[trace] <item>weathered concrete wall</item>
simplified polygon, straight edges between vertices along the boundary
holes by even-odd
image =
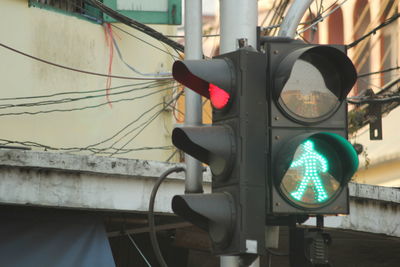
[[[110,137],[155,105],[160,104],[157,108],[148,113],[121,134],[97,147],[108,147],[115,141],[134,128],[145,122],[161,108],[165,96],[168,100],[173,89],[132,101],[126,101],[84,110],[33,115],[1,115],[10,112],[27,112],[46,111],[56,109],[72,109],[107,103],[106,96],[71,102],[63,104],[0,109],[1,139],[36,142],[54,147],[85,147]],[[28,6],[28,0],[2,0],[0,11],[0,27],[1,43],[35,56],[55,63],[83,70],[107,74],[109,68],[110,48],[104,27],[99,24],[58,12]],[[76,94],[57,97],[57,99],[105,94],[105,90],[100,92],[81,95],[79,92],[106,88],[107,78],[84,74],[62,69],[33,60],[0,47],[1,98],[8,97],[34,96],[76,91]],[[140,39],[172,53],[176,53],[145,34],[120,24],[115,24],[133,35],[132,37],[112,27],[114,35],[125,61],[144,73],[169,72],[173,59],[169,54],[162,52],[139,40]],[[173,117],[170,111],[162,113],[140,134],[125,148],[163,146],[171,146],[170,135],[173,123]],[[160,160],[165,160],[172,154],[172,150],[143,150],[121,155],[121,157]],[[119,58],[116,49],[113,55],[112,74],[122,76],[141,76],[128,69]],[[112,101],[132,98],[158,91],[159,87],[108,97]],[[110,86],[129,85],[144,81],[125,80],[112,78]],[[174,34],[176,26],[151,25],[159,31],[168,34]],[[40,98],[36,99],[12,101],[0,100],[0,105],[40,101],[49,99]],[[115,145],[120,147],[131,139],[139,130],[135,130]],[[127,91],[128,87],[117,91]]]
[[[338,228],[382,234],[393,236],[400,237],[400,189],[396,188],[391,188],[361,184],[352,183],[349,185],[350,193],[350,215],[342,216],[335,216],[325,217],[325,226],[328,227]],[[306,224],[315,225],[315,219],[311,218]]]
[[[0,154],[0,204],[12,204],[68,208],[91,209],[131,212],[147,212],[151,191],[156,181],[162,173],[168,169],[180,165],[153,161],[125,159],[43,152],[12,150],[1,149]],[[377,233],[400,237],[400,189],[351,183],[349,187],[350,195],[350,216],[331,216],[325,218],[325,226],[330,227]],[[155,209],[157,212],[172,213],[170,204],[173,196],[184,193],[184,173],[173,173],[162,185],[157,196]],[[210,192],[211,182],[209,168],[204,175],[204,192]],[[315,224],[315,220],[311,219],[306,224]]]
[[[144,212],[148,211],[149,200],[151,192],[156,181],[163,172],[172,167],[181,165],[153,161],[111,158],[105,157],[76,155],[57,153],[11,150],[0,150],[0,204],[10,204],[59,207],[64,208],[94,209],[133,212]],[[156,200],[155,211],[172,213],[170,202],[173,196],[184,193],[184,173],[173,173],[160,187]],[[204,191],[210,192],[210,175],[208,171],[205,175]]]

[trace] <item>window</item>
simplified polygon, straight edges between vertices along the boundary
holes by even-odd
[[[371,20],[370,13],[370,6],[368,0],[358,0],[355,7],[353,17],[354,15],[354,26],[353,30],[354,34],[354,41],[360,38],[369,31],[370,24]],[[370,56],[371,48],[371,43],[370,38],[368,38],[360,43],[354,48],[354,52],[353,61],[356,67],[359,74],[365,74],[370,72],[371,68],[371,60]],[[370,76],[369,76],[358,79],[355,87],[354,94],[356,95],[366,89],[371,87],[371,83]]]
[[[344,36],[343,29],[344,31],[343,22],[343,14],[341,8],[338,8],[335,12],[330,15],[328,19],[328,29],[329,27],[328,36],[328,43],[331,44],[344,44]],[[338,6],[333,6],[332,10],[337,7]]]
[[[182,0],[114,0],[103,0],[104,4],[126,16],[139,21],[143,23],[154,24],[168,24],[177,25],[181,24],[181,4]],[[114,19],[104,14],[104,21],[109,22],[115,22]]]
[[[104,4],[128,17],[143,23],[152,24],[164,24],[177,25],[181,24],[181,0],[101,0]],[[75,15],[101,23],[102,22],[116,22],[113,18],[101,12],[96,8],[89,4],[84,0],[28,0],[30,6],[49,9],[55,11],[59,11]]]
[[[392,68],[398,66],[398,50],[399,46],[398,37],[398,25],[394,22],[382,29],[381,36],[381,70]],[[394,0],[389,0],[389,2],[386,6],[382,7],[384,10],[382,15],[381,22],[383,22],[388,19],[397,14],[398,6],[394,6]],[[395,72],[387,72],[383,73],[381,79],[382,79],[381,84],[383,86],[393,81],[394,77],[392,76],[398,74]]]
[[[63,12],[79,16],[94,21],[101,23],[103,21],[102,14],[99,10],[88,4],[83,0],[29,0],[29,5],[34,7],[45,8],[51,10]]]

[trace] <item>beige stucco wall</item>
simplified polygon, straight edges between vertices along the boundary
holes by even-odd
[[[104,29],[101,25],[72,16],[37,8],[28,8],[28,0],[2,0],[0,12],[0,34],[2,43],[30,54],[59,64],[90,71],[104,73],[108,72],[110,50],[107,43]],[[1,116],[2,113],[20,111],[30,111],[71,108],[100,104],[107,101],[105,96],[68,104],[9,109],[0,109],[0,139],[24,141],[32,141],[55,147],[84,147],[110,137],[155,104],[162,102],[164,97],[171,97],[172,90],[168,90],[139,100],[122,102],[82,111],[62,112],[34,115]],[[44,95],[68,91],[82,91],[106,88],[106,78],[68,71],[35,61],[0,47],[1,98],[10,97]],[[114,33],[125,60],[141,71],[153,73],[158,71],[169,72],[173,61],[172,57],[115,29]],[[173,122],[173,118],[170,111],[164,111],[145,130],[126,146],[126,148],[165,146],[171,145],[170,136]],[[148,150],[120,155],[124,157],[159,160],[165,160],[174,150]],[[127,68],[119,59],[115,50],[112,74],[123,76],[139,76]],[[118,26],[164,50],[168,49],[157,41],[119,23]],[[116,96],[110,96],[111,100],[134,97],[159,90],[155,88]],[[151,25],[157,30],[165,34],[175,34],[174,26]],[[125,133],[144,122],[163,106],[159,106],[125,131]],[[112,86],[125,85],[144,81],[112,79]],[[126,136],[116,147],[120,147],[133,137],[137,131]],[[33,102],[26,100],[20,100],[12,103]],[[112,144],[108,142],[100,147],[106,147]],[[0,100],[0,104],[11,103]]]

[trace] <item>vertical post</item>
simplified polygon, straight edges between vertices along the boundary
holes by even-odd
[[[202,59],[203,54],[202,47],[202,0],[186,0],[185,3],[185,59]],[[202,103],[201,96],[188,88],[185,88],[185,126],[200,126],[202,123]],[[185,153],[186,172],[185,189],[185,193],[203,193],[202,182],[202,167],[201,163],[189,155]]]
[[[248,39],[248,44],[255,48],[256,48],[256,42],[257,38],[256,34],[257,30],[258,10],[258,5],[257,0],[220,0],[220,32],[221,36],[220,43],[220,49],[221,53],[225,53],[235,51],[238,47],[237,39]]]
[[[221,256],[220,259],[220,266],[223,267],[239,267],[239,256]]]
[[[257,47],[257,35],[258,5],[257,0],[220,0],[220,52],[223,53],[234,51],[239,47],[238,40],[241,39],[247,39],[248,44],[255,48]],[[220,256],[220,267],[239,267],[239,257],[235,256]],[[252,267],[258,267],[257,261]]]

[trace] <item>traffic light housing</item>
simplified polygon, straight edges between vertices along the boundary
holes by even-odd
[[[175,196],[172,201],[172,209],[178,215],[207,231],[212,242],[213,252],[217,254],[229,255],[254,254],[264,254],[265,232],[265,184],[266,140],[265,136],[266,106],[266,59],[264,54],[247,47],[231,53],[224,54],[209,60],[187,60],[175,62],[173,66],[173,75],[176,80],[203,96],[210,99],[212,105],[213,115],[212,126],[192,127],[182,127],[173,129],[172,138],[174,145],[198,160],[209,165],[212,173],[212,194],[191,194]]]
[[[302,218],[312,215],[344,214],[349,212],[348,189],[347,185],[358,166],[358,155],[347,139],[347,108],[346,97],[354,84],[357,76],[353,64],[346,55],[344,46],[309,45],[299,41],[269,38],[263,47],[263,53],[248,47],[207,60],[192,60],[176,61],[173,66],[173,76],[177,81],[210,100],[213,112],[212,126],[174,128],[171,139],[175,146],[202,162],[209,165],[212,173],[212,194],[192,194],[173,196],[172,209],[178,215],[207,231],[212,242],[213,253],[220,255],[265,254],[265,225],[285,221],[279,218],[295,217]]]
[[[347,140],[347,108],[346,97],[354,84],[357,76],[353,64],[346,55],[344,46],[334,46],[312,45],[292,40],[275,42],[272,38],[271,42],[266,42],[264,47],[268,61],[268,72],[267,101],[269,105],[268,127],[269,131],[268,139],[269,155],[267,167],[267,213],[271,216],[298,215],[312,215],[345,214],[349,213],[348,192],[347,184],[358,167],[358,159],[357,154],[352,146]]]

